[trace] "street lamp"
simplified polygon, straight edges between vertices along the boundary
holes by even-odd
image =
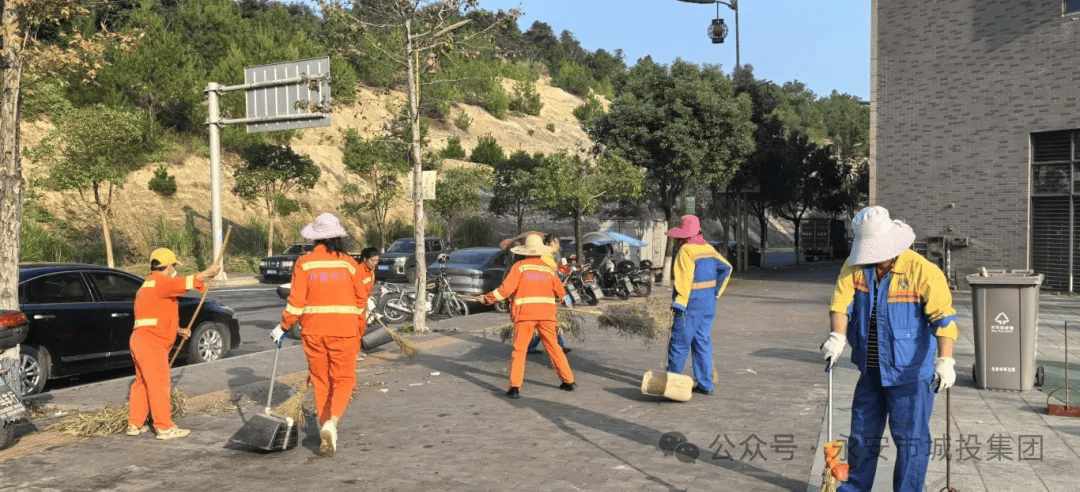
[[[707,34],[714,44],[721,44],[729,31],[723,19],[719,19],[719,6],[722,4],[728,7],[735,12],[736,55],[736,71],[741,67],[739,55],[739,17],[737,0],[731,0],[730,3],[718,0],[678,0],[686,3],[705,4],[710,4],[715,3],[717,6],[717,18],[713,20],[708,28]]]

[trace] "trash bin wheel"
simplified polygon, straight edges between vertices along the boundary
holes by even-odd
[[[1039,366],[1036,371],[1035,376],[1035,380],[1034,385],[1037,387],[1043,387],[1045,380],[1045,370],[1043,366]]]

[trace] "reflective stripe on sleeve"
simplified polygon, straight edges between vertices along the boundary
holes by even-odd
[[[363,281],[362,283],[365,284],[373,282],[371,277],[366,277]]]
[[[190,275],[185,277],[185,289],[190,290],[194,289],[194,285],[195,279],[194,275]]]
[[[322,261],[309,261],[302,264],[302,270],[307,271],[317,269],[322,269],[343,268],[349,271],[350,273],[355,275],[355,269],[351,264],[346,261],[340,260],[324,260]]]
[[[141,288],[154,288],[156,285],[156,281],[152,280],[147,280],[149,281],[146,281],[142,284]]]
[[[294,315],[300,315],[304,313],[304,308],[296,307],[288,303],[285,308],[285,312]]]
[[[501,295],[497,288],[496,290],[492,291],[491,293],[495,299],[497,301],[501,301],[505,299],[505,297]]]
[[[133,328],[138,328],[148,326],[156,326],[158,321],[157,318],[144,318],[135,320]]]

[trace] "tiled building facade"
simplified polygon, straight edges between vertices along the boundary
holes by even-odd
[[[947,250],[949,273],[965,289],[963,277],[981,267],[1036,270],[1047,275],[1043,290],[1080,292],[1080,0],[873,0],[871,80],[871,203],[887,207],[893,215],[913,225],[922,247],[945,267]]]

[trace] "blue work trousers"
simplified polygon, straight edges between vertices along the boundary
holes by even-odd
[[[893,474],[893,492],[919,492],[923,490],[932,442],[929,427],[935,393],[929,388],[931,380],[919,381],[898,386],[882,387],[879,368],[868,368],[867,372],[861,374],[855,389],[852,405],[851,433],[848,443],[849,448],[847,454],[850,471],[848,481],[838,488],[838,492],[869,492],[873,486],[879,453],[883,445],[882,436],[887,420],[898,455]]]
[[[528,352],[532,352],[536,350],[541,341],[539,334],[534,334],[533,338],[527,348]],[[557,334],[557,341],[559,346],[565,349],[565,342],[563,337],[561,334]]]
[[[716,310],[687,310],[683,311],[675,310],[670,342],[668,350],[668,372],[681,373],[688,355],[692,355],[692,360],[694,375],[697,384],[702,390],[713,391],[712,371],[713,367],[711,340],[711,329]]]

